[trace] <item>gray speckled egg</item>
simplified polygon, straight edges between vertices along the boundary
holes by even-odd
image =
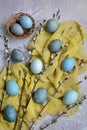
[[[32,28],[33,23],[30,17],[29,17],[25,15],[23,16],[19,19],[19,21],[20,23],[23,28],[28,29]]]
[[[11,59],[16,62],[21,62],[25,60],[25,55],[21,50],[17,49],[13,49],[11,53]]]
[[[34,102],[38,103],[39,104],[43,104],[44,103],[46,99],[48,94],[46,89],[44,88],[40,88],[38,89],[34,92],[33,97]]]
[[[15,122],[17,117],[17,112],[15,108],[13,107],[15,106],[9,105],[5,107],[4,110],[4,117],[7,121],[11,122]]]
[[[54,19],[49,19],[46,24],[46,30],[51,33],[55,32],[57,30],[58,26],[58,24],[56,20]]]
[[[51,52],[56,53],[54,52],[59,52],[62,46],[62,42],[58,39],[56,39],[52,41],[51,42],[48,47]]]
[[[21,25],[17,23],[13,23],[15,24],[12,24],[11,29],[11,31],[14,35],[19,36],[23,35],[24,33],[24,31]]]

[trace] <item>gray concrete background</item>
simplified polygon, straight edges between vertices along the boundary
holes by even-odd
[[[24,50],[25,52],[23,45],[27,46],[28,42],[29,42],[29,38],[25,40],[16,40],[9,37],[6,31],[6,25],[7,21],[9,18],[13,13],[22,12],[26,12],[32,15],[35,19],[37,24],[38,24],[38,22],[43,20],[44,18],[48,19],[52,17],[52,14],[58,10],[59,8],[61,11],[61,17],[60,22],[64,21],[75,20],[81,23],[86,29],[87,31],[87,0],[0,0],[0,34],[5,35],[9,38],[9,41],[11,48],[20,48]],[[54,124],[47,128],[45,129],[48,130],[87,130],[87,101],[85,101],[79,108],[78,112],[77,112],[73,115],[70,117],[61,117],[58,121],[58,122]],[[0,40],[0,69],[1,71],[5,64],[6,66],[6,62],[4,59],[4,49],[3,42],[4,41]],[[81,84],[82,94],[87,94],[87,81],[85,81],[85,82]],[[37,125],[36,127],[35,125],[35,130],[39,130],[39,125]],[[80,76],[79,79],[82,79],[86,72]],[[87,51],[87,43],[85,43],[84,47]],[[49,117],[46,117],[45,120],[48,120]]]

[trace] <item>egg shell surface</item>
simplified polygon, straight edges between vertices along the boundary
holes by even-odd
[[[43,104],[46,100],[48,94],[46,89],[44,88],[40,88],[38,89],[34,92],[33,97],[34,102],[38,103],[39,104]]]
[[[64,60],[62,63],[62,69],[66,72],[71,72],[73,69],[75,65],[75,59],[70,57],[68,57],[65,59]]]
[[[7,93],[11,96],[16,96],[19,92],[19,87],[17,83],[13,80],[9,80],[11,81],[8,81],[6,85],[6,89]]]
[[[41,61],[42,60],[36,59],[34,59],[31,63],[30,67],[32,72],[35,74],[38,74],[42,71],[43,65]]]
[[[58,26],[58,24],[56,20],[54,19],[49,19],[46,24],[46,30],[51,33],[55,32],[57,30]]]
[[[54,39],[56,40],[51,41],[48,48],[49,48],[50,51],[54,53],[57,52],[59,52],[62,46],[62,42],[58,39]]]
[[[9,105],[5,107],[4,110],[4,118],[9,122],[15,122],[17,117],[17,112],[14,106],[10,105]]]
[[[16,62],[21,62],[25,60],[25,55],[21,50],[17,49],[13,49],[11,53],[11,59]]]
[[[24,31],[21,25],[17,23],[15,23],[11,25],[11,31],[14,35],[19,36],[23,35],[24,33]]]
[[[78,99],[78,95],[77,91],[73,90],[68,90],[70,91],[66,92],[63,98],[63,100],[64,104],[69,105],[71,105],[75,103]]]
[[[21,19],[20,17],[19,21],[21,25],[24,29],[28,29],[32,28],[33,23],[30,17],[23,15],[25,16],[21,16]]]

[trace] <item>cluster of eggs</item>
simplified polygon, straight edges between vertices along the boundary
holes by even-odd
[[[68,72],[72,71],[75,66],[75,59],[71,57],[67,57],[67,59],[66,57],[62,63],[61,68],[64,70],[62,71]],[[53,39],[55,40],[51,41],[48,47],[50,51],[50,52],[55,53],[60,51],[62,47],[62,42],[58,39]],[[47,22],[45,27],[48,32],[50,33],[54,33],[58,28],[58,24],[56,20],[57,19],[49,19]]]
[[[46,100],[48,96],[48,94],[47,90],[43,87],[40,88],[39,88],[33,93],[32,97],[34,102],[38,104],[43,104]],[[12,122],[16,121],[17,117],[17,112],[14,106],[10,105],[8,105],[4,108],[4,112],[2,113],[4,113],[4,117],[7,121]],[[70,91],[66,92],[63,98],[63,102],[67,105],[71,105],[75,103],[78,99],[78,95],[77,91],[73,90],[68,90]],[[6,88],[6,90],[9,95],[11,96],[15,96],[19,93],[19,89],[18,85],[15,81],[11,80],[7,83]]]
[[[28,29],[32,27],[32,21],[28,18],[25,16],[24,16],[19,19],[20,25],[16,23],[12,25],[11,30],[15,35],[21,35],[23,34],[23,30],[22,27]],[[32,97],[34,102],[39,104],[43,104],[46,100],[48,96],[48,93],[45,87],[41,87],[39,88],[35,91],[33,93]],[[69,105],[74,104],[78,99],[78,92],[74,90],[70,90],[68,91],[64,94],[63,99],[64,104]],[[14,122],[16,120],[17,116],[17,112],[15,108],[13,107],[15,106],[8,105],[4,110],[4,116],[6,120],[10,122]],[[65,58],[61,64],[61,69],[65,72],[70,72],[74,69],[75,63],[75,59],[71,57],[66,57],[68,58]],[[43,64],[41,60],[37,58],[33,60],[30,65],[30,68],[33,74],[40,74],[42,72],[43,68]],[[11,96],[15,96],[19,93],[19,89],[18,85],[15,81],[11,80],[7,83],[6,88],[6,90],[9,95]],[[58,39],[54,39],[53,42],[52,40],[48,46],[48,48],[51,53],[55,53],[60,51],[62,47],[62,42]],[[11,54],[11,57],[13,61],[19,62],[24,60],[25,58],[25,56],[23,52],[18,49],[14,49]],[[47,21],[46,26],[46,30],[50,33],[52,33],[56,31],[58,27],[58,25],[55,19],[51,19]],[[27,23],[26,21],[27,19]],[[17,29],[18,28],[20,29]]]
[[[10,28],[10,29],[12,33],[13,34],[17,36],[22,36],[24,34],[24,30],[27,29],[27,30],[31,29],[33,25],[33,21],[32,20],[29,16],[24,15],[20,17],[17,22],[13,23]]]
[[[2,113],[4,113],[4,117],[7,121],[12,122],[16,121],[17,116],[17,112],[14,106],[10,105],[8,105],[4,108],[4,112]],[[11,80],[7,82],[6,87],[6,92],[7,92],[9,96],[16,96],[19,92],[19,87],[17,83],[13,80]]]
[[[16,121],[17,117],[17,111],[14,106],[10,105],[7,105],[4,109],[3,114],[4,112],[4,117],[7,121],[12,122]],[[34,101],[39,104],[43,104],[46,99],[48,94],[46,89],[42,87],[38,89],[33,93],[33,95],[32,96]],[[19,87],[17,83],[13,80],[9,80],[6,85],[6,91],[9,96],[14,96],[18,95],[19,91]]]
[[[63,98],[63,100],[64,104],[69,105],[74,104],[78,99],[78,92],[74,90],[68,90],[70,91],[66,92]],[[75,65],[75,59],[71,57],[66,57],[68,58],[65,58],[61,64],[61,69],[66,72],[70,72],[74,69]],[[47,97],[48,93],[47,95],[47,91],[44,87],[44,91],[43,92],[43,88],[39,88],[41,89],[36,90],[33,95],[33,100],[37,103],[43,103],[43,101],[45,101]],[[39,74],[42,70],[43,68],[43,64],[41,60],[39,59],[34,59],[31,63],[30,67],[32,72],[32,73],[37,74]],[[48,48],[51,53],[55,53],[60,51],[62,47],[62,42],[58,39],[54,39],[53,42],[52,40],[48,46]],[[51,19],[49,20],[48,20],[45,27],[46,27],[46,29],[49,33],[53,33],[57,30],[58,26],[58,24],[55,19]],[[41,99],[43,98],[44,100]]]
[[[33,94],[33,98],[34,102],[39,103],[37,104],[42,104],[46,101],[48,94],[47,90],[44,88],[40,88],[36,90]],[[63,100],[64,104],[69,105],[74,104],[78,99],[78,92],[74,90],[71,90],[67,91],[64,95]],[[63,70],[67,72],[68,72],[72,71],[75,65],[75,61],[74,58],[71,58],[69,57],[65,59],[62,63],[62,65],[61,65]],[[36,59],[31,62],[31,67],[30,65],[31,70],[34,74],[38,74],[42,71],[43,65],[41,61],[42,60]]]

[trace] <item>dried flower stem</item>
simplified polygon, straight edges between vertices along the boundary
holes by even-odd
[[[3,79],[5,81],[4,90],[2,94],[1,106],[0,111],[4,110],[3,109],[4,95],[5,97],[6,91],[6,86],[7,80],[6,80],[8,75],[12,74],[11,73],[10,64],[10,49],[8,45],[8,38],[4,37],[6,36],[1,36],[0,34],[0,38],[3,38],[4,40],[4,44],[6,55],[7,62],[6,75]]]
[[[34,45],[32,46],[32,50],[30,51],[33,51],[36,47],[36,43],[37,37],[41,32],[43,29],[44,25],[46,21],[47,20],[42,20],[44,21],[39,24],[40,25],[37,29],[36,27],[36,32],[34,37],[33,38]]]
[[[9,74],[10,67],[10,59],[11,61],[10,56],[10,49],[8,45],[8,38],[4,37],[4,39],[5,43],[4,43],[6,55],[7,61],[7,68],[9,75],[10,73]]]
[[[43,29],[46,22],[45,18],[40,24],[40,28],[39,31],[40,29],[40,33]]]
[[[59,10],[55,13],[53,13],[53,19],[56,19],[58,21],[60,18],[60,14],[59,16],[60,10]]]
[[[24,81],[21,90],[20,98],[19,99],[18,115],[20,111],[20,108],[22,103],[22,97],[23,97],[24,86],[25,87],[26,76],[27,76],[28,70],[27,68],[25,68],[25,73],[23,78],[23,80]],[[16,129],[17,121],[18,120],[18,116],[15,123],[14,123],[14,127],[13,130],[15,130]],[[22,127],[22,120],[21,120],[21,123],[20,123],[20,130],[21,130]],[[19,76],[21,76],[21,72],[19,71]],[[21,118],[22,119],[22,118]]]
[[[25,107],[26,109],[32,97],[32,95],[38,82],[39,81],[39,77],[36,81],[35,79],[35,84],[32,91],[30,95],[29,94],[26,100],[26,105]],[[22,120],[20,126],[20,130],[21,130],[23,121],[23,119],[25,115],[26,111],[23,111],[23,114],[21,118]]]

